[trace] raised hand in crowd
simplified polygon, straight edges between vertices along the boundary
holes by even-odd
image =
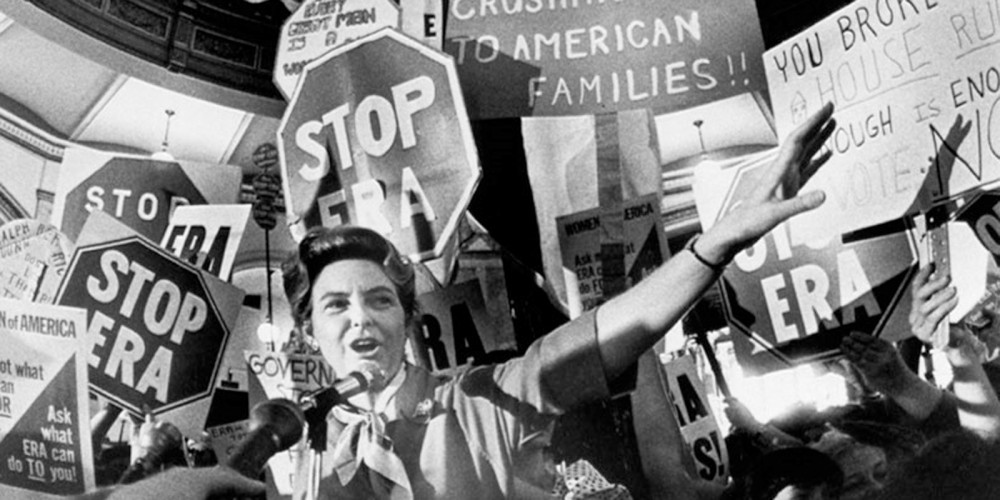
[[[779,224],[798,214],[816,208],[825,201],[825,194],[819,190],[799,194],[800,188],[831,156],[827,153],[815,156],[835,128],[835,122],[832,118],[833,105],[829,103],[801,124],[786,138],[775,161],[767,167],[744,200],[688,247],[688,251],[680,252],[654,273],[624,293],[602,305],[597,311],[597,328],[601,354],[607,375],[613,378],[633,364],[637,358],[678,321],[737,253],[751,245]]]
[[[934,275],[934,264],[929,264],[921,268],[916,275],[911,286],[912,292],[912,304],[909,320],[912,333],[919,339],[936,347],[943,347],[947,342],[947,338],[940,339],[934,338],[941,324],[958,304],[957,290],[951,284],[951,274]]]
[[[852,332],[842,340],[841,349],[847,359],[856,367],[870,387],[891,399],[913,418],[920,420],[927,418],[939,404],[942,396],[942,391],[921,378],[907,367],[896,348],[888,341],[860,332]]]
[[[952,391],[956,399],[959,419],[962,427],[987,438],[1000,438],[1000,401],[982,365],[986,358],[986,346],[964,325],[952,325],[947,331],[947,338],[942,347],[951,366],[953,375]],[[957,304],[957,292],[950,284],[950,275],[931,277],[933,268],[929,265],[920,269],[913,281],[913,302],[909,319],[914,335],[926,342],[930,342],[934,333]],[[993,324],[998,324],[988,311]]]

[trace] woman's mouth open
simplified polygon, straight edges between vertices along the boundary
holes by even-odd
[[[378,350],[381,344],[376,340],[372,338],[363,338],[352,341],[350,344],[350,348],[363,357],[373,356]]]

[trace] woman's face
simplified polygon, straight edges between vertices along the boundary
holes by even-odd
[[[324,356],[340,377],[358,369],[364,364],[376,363],[382,370],[386,380],[390,380],[402,365],[408,319],[405,314],[395,287],[378,264],[367,260],[349,259],[334,262],[326,266],[314,280],[311,296],[313,333]]]

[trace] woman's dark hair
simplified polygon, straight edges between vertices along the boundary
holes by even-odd
[[[299,243],[297,254],[288,259],[282,266],[284,291],[290,304],[295,325],[311,334],[309,323],[312,311],[311,299],[312,283],[327,265],[341,260],[356,259],[367,260],[379,265],[395,287],[407,319],[413,318],[416,313],[415,288],[415,275],[412,263],[398,252],[391,242],[373,230],[358,226],[343,225],[333,228],[318,227],[310,230]]]

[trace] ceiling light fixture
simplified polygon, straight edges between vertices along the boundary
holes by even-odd
[[[707,150],[706,150],[704,141],[702,133],[702,126],[705,122],[699,118],[692,123],[697,127],[699,140],[701,149],[701,155],[703,160],[708,158]]]
[[[171,109],[165,109],[166,121],[163,142],[162,140],[161,150],[152,154],[152,158],[161,161],[167,161],[172,162],[176,160],[168,151],[169,141],[170,123],[175,111]]]

